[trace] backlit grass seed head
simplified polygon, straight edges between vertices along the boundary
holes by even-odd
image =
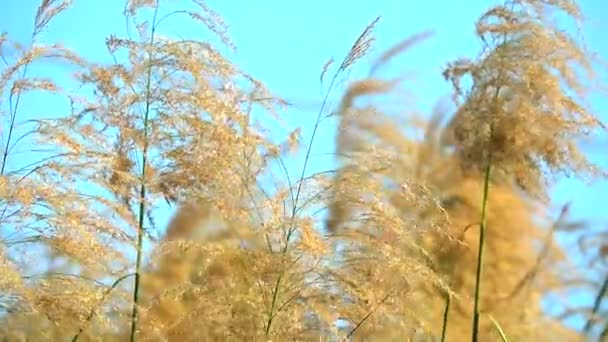
[[[585,159],[577,146],[578,139],[603,127],[597,118],[583,105],[587,89],[575,75],[594,76],[588,56],[580,45],[551,24],[544,22],[532,11],[525,8],[523,4],[515,2],[515,9],[504,6],[493,8],[482,16],[478,24],[478,34],[485,39],[491,38],[486,52],[476,61],[460,60],[452,63],[443,74],[454,83],[455,91],[463,95],[464,102],[452,120],[449,132],[465,163],[464,169],[483,168],[491,154],[492,162],[508,178],[515,175],[518,184],[536,195],[543,193],[546,179],[539,170],[545,165],[553,173],[567,173],[575,170],[592,175],[596,168]],[[465,94],[460,90],[459,81],[465,75],[471,76],[474,86]],[[583,75],[576,72],[583,69]]]
[[[351,66],[358,60],[367,54],[375,39],[374,34],[374,30],[381,18],[382,17],[377,17],[368,25],[357,39],[347,54],[340,66],[339,69],[343,71],[347,70]]]
[[[52,0],[42,0],[38,8],[34,21],[35,23],[34,36],[38,34],[52,19],[60,13],[65,10],[71,5],[72,1],[68,0],[62,0],[58,1]]]

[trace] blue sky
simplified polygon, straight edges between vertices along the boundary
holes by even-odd
[[[438,97],[449,93],[450,87],[442,78],[440,72],[445,63],[459,57],[473,56],[479,47],[474,35],[474,22],[484,9],[497,2],[480,0],[458,1],[432,0],[411,2],[396,0],[354,1],[338,0],[280,1],[276,0],[238,1],[208,0],[207,4],[222,15],[230,27],[230,34],[238,49],[234,59],[243,69],[264,81],[269,88],[296,105],[289,112],[289,123],[303,126],[306,140],[321,100],[319,80],[320,69],[330,57],[340,60],[364,27],[379,14],[383,17],[377,30],[376,53],[412,34],[432,28],[436,33],[433,38],[417,46],[393,64],[397,71],[413,72],[415,79],[411,88],[418,96],[420,110],[428,110]],[[109,62],[104,45],[105,37],[111,33],[124,34],[124,21],[121,15],[124,4],[123,0],[75,0],[73,7],[57,18],[41,38],[46,42],[60,42],[92,61]],[[601,226],[607,221],[608,213],[604,208],[603,196],[608,190],[608,183],[602,180],[590,186],[575,180],[564,180],[557,185],[553,197],[557,207],[567,201],[573,201],[573,217],[588,219]],[[39,3],[35,0],[9,0],[4,2],[0,17],[0,31],[8,31],[10,37],[26,42],[31,31],[33,16]],[[608,3],[601,0],[589,0],[579,2],[590,21],[584,30],[588,45],[602,56],[608,56],[605,34],[608,30]],[[22,108],[23,115],[33,117],[42,110],[60,113],[61,107],[40,97],[29,96]],[[333,151],[333,135],[330,127],[323,131],[313,148],[315,154]],[[588,146],[588,152],[595,161],[605,164],[604,151],[608,140]],[[173,20],[170,26],[164,28],[166,33],[188,34],[188,24]],[[601,113],[608,102],[599,94],[594,96],[592,106]],[[35,68],[32,72],[62,73],[60,65],[50,65],[43,68]],[[326,169],[330,159],[314,158],[312,169]],[[578,295],[575,300],[591,301],[586,295]],[[562,242],[572,243],[571,239]],[[602,114],[605,121],[608,117]]]

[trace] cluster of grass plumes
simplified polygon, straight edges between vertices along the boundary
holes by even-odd
[[[495,194],[493,183],[516,185],[528,195],[537,198],[545,196],[550,174],[597,174],[597,168],[586,159],[577,146],[579,138],[604,127],[597,118],[586,109],[584,100],[593,77],[593,62],[586,51],[570,36],[552,23],[549,13],[558,12],[576,20],[580,19],[580,13],[575,3],[568,1],[548,1],[509,1],[486,12],[477,23],[477,34],[484,44],[484,50],[478,60],[460,60],[449,65],[443,75],[452,81],[457,95],[462,95],[463,101],[452,120],[447,140],[456,146],[463,169],[472,174],[478,171],[484,179],[480,212],[476,278],[474,299],[473,340],[477,342],[482,306],[482,290],[486,234],[490,226],[488,208],[492,206],[490,196]],[[466,92],[461,89],[459,82],[464,76],[470,76],[472,86]]]
[[[332,63],[325,64],[320,79],[331,78],[306,146],[298,129],[284,133],[275,129],[283,102],[268,91],[261,82],[237,68],[223,53],[232,46],[221,18],[200,0],[183,10],[158,1],[127,1],[125,16],[138,37],[110,36],[105,42],[112,63],[85,63],[60,47],[33,47],[4,72],[0,90],[10,89],[8,131],[12,133],[21,92],[35,88],[60,92],[50,80],[26,79],[26,68],[35,58],[60,56],[79,68],[76,79],[85,91],[66,95],[72,111],[61,118],[36,120],[32,135],[50,151],[40,162],[9,172],[0,171],[1,222],[11,235],[3,236],[0,252],[2,302],[1,335],[10,340],[402,340],[409,338],[467,340],[473,334],[483,341],[500,339],[498,325],[513,340],[577,340],[580,336],[542,311],[543,296],[562,285],[558,266],[568,256],[554,243],[553,222],[538,220],[548,179],[541,170],[581,173],[595,170],[576,147],[577,137],[602,125],[568,91],[582,98],[585,86],[570,64],[576,63],[591,75],[592,68],[585,52],[544,17],[550,5],[578,18],[576,6],[566,1],[515,1],[488,10],[476,25],[485,50],[477,60],[451,62],[444,75],[456,89],[456,110],[445,126],[440,108],[430,119],[422,119],[425,140],[406,132],[420,121],[411,111],[387,112],[383,96],[397,91],[398,79],[381,79],[376,71],[431,34],[427,31],[400,42],[377,58],[368,77],[348,83],[337,108],[326,107],[342,76],[370,53],[378,18],[365,28],[330,76]],[[337,169],[313,174],[308,168],[320,124],[337,120]],[[209,41],[177,39],[162,34],[164,25],[172,18],[190,18],[213,35]],[[36,18],[36,32],[68,6],[68,2],[43,1]],[[49,266],[21,259],[23,252],[41,248]],[[294,177],[284,161],[303,153],[303,164]],[[157,217],[169,208],[175,209],[166,227],[157,227]],[[458,81],[469,75],[471,86],[466,90]],[[16,137],[5,139],[7,156]],[[269,128],[259,123],[275,119]],[[480,324],[470,325],[476,314]]]

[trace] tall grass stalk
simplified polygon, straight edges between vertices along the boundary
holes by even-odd
[[[478,244],[477,266],[476,275],[474,299],[473,324],[472,331],[472,342],[478,342],[480,311],[481,284],[483,272],[483,257],[487,219],[487,209],[489,197],[489,191],[492,167],[492,143],[494,132],[494,125],[493,118],[491,118],[487,152],[487,162],[484,174],[483,196],[481,206],[480,228]],[[498,102],[503,77],[502,70],[499,70],[498,80],[498,84],[493,95],[493,105]],[[506,44],[508,37],[506,33],[502,35],[502,45]],[[500,65],[504,64],[504,57],[502,53],[500,55]]]
[[[298,205],[305,176],[313,145],[318,128],[324,117],[325,110],[331,93],[337,80],[341,73],[345,71],[354,63],[359,59],[364,56],[373,40],[372,32],[380,18],[380,16],[371,22],[359,36],[334,74],[328,87],[317,115],[310,139],[308,143],[303,165],[299,179],[297,188],[293,203],[290,221],[289,229],[286,235],[285,245],[281,252],[283,256],[287,253],[289,246],[289,242],[295,230],[295,219],[298,209]],[[281,270],[276,282],[273,290],[272,299],[265,331],[266,337],[270,336],[271,328],[275,315],[277,301],[281,283],[285,270]],[[327,63],[321,75],[321,82],[323,77],[330,63]]]
[[[477,342],[478,339],[480,312],[480,305],[479,305],[481,293],[481,280],[483,272],[483,256],[485,240],[488,198],[489,194],[490,179],[492,162],[491,157],[491,153],[489,153],[488,162],[485,171],[483,196],[481,208],[481,218],[479,238],[479,243],[477,261],[476,280],[475,284],[473,321],[472,338],[472,342]]]
[[[283,256],[287,253],[290,239],[295,229],[294,223],[298,208],[298,204],[302,188],[302,184],[304,180],[313,143],[327,103],[330,94],[336,80],[341,70],[338,70],[333,77],[318,113],[313,129],[310,140],[308,144],[306,153],[293,204],[290,221],[290,225],[286,237],[285,245],[281,252]],[[282,279],[285,273],[282,270],[278,277],[273,290],[271,306],[269,312],[265,331],[266,337],[270,336],[271,328],[276,313],[275,312]]]
[[[148,57],[148,61],[146,85],[146,101],[143,126],[144,138],[142,153],[142,163],[138,221],[135,274],[132,302],[130,340],[132,342],[137,340],[138,307],[141,270],[142,251],[144,231],[144,222],[146,210],[145,204],[146,190],[146,171],[147,163],[149,118],[151,102],[152,63],[152,52],[150,51]],[[152,46],[154,43],[155,31],[157,23],[158,3],[155,7],[152,23],[149,45]]]

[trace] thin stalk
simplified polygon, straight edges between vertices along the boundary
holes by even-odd
[[[480,305],[479,305],[481,293],[481,280],[483,272],[483,256],[485,240],[487,210],[492,162],[492,154],[491,145],[494,129],[494,125],[493,118],[491,118],[487,155],[488,153],[487,163],[485,171],[481,214],[478,252],[476,278],[474,298],[473,331],[472,329],[472,342],[477,342],[478,338],[480,314]],[[500,74],[498,80],[498,87],[497,85],[493,98],[493,103],[496,104],[500,93],[502,80],[502,74]],[[506,44],[507,37],[505,33],[503,36],[503,44]],[[503,59],[501,53],[501,63]]]
[[[323,100],[317,116],[310,140],[308,144],[303,166],[300,177],[292,209],[291,218],[289,228],[285,237],[285,245],[281,253],[283,257],[287,252],[289,245],[289,241],[295,230],[295,218],[298,211],[298,203],[309,160],[311,155],[312,147],[319,125],[324,118],[323,113],[327,104],[329,97],[338,76],[352,64],[356,58],[353,56],[366,50],[366,48],[360,49],[359,44],[366,44],[367,36],[380,18],[379,16],[373,23],[368,26],[355,42],[342,62],[340,66],[333,76]],[[285,272],[284,268],[282,268],[277,279],[273,292],[272,300],[265,331],[266,336],[269,337],[273,320],[274,319],[280,285]],[[328,63],[321,75],[321,86],[323,81],[323,77]]]
[[[583,331],[586,335],[590,333],[596,316],[601,306],[603,299],[608,291],[608,274],[604,280],[602,285],[599,291],[594,300],[594,304],[592,310],[592,314],[586,322]]]
[[[103,303],[107,297],[112,291],[114,289],[124,280],[129,277],[134,275],[135,274],[131,273],[120,277],[115,281],[113,283],[106,291],[101,299],[100,303]],[[92,319],[95,315],[95,310],[91,310],[91,311],[83,323],[79,330],[74,336],[71,341],[76,342],[84,331],[87,325]]]
[[[499,334],[501,338],[502,342],[509,342],[509,340],[498,322],[490,315],[489,317],[493,324]]]
[[[14,107],[12,104],[12,93],[9,99],[10,115],[11,115],[6,144],[3,150],[2,162],[0,168],[0,176],[4,176],[5,174],[9,151],[11,150],[11,141],[13,133],[15,129],[15,125],[16,119],[21,97],[21,92],[19,92],[16,97]],[[21,75],[19,80],[22,80],[26,78],[28,68],[32,62],[27,62],[24,67]],[[9,207],[7,203],[3,209],[0,215],[0,220],[3,219]],[[35,33],[31,40],[33,47],[35,39]]]
[[[479,323],[480,313],[479,305],[481,292],[481,281],[483,270],[483,256],[485,240],[487,208],[489,191],[491,168],[491,159],[489,157],[485,172],[483,196],[481,214],[481,220],[479,238],[479,242],[477,264],[476,278],[474,300],[474,315],[473,320],[472,341],[477,342],[478,340]]]
[[[448,324],[449,312],[451,301],[451,295],[450,293],[446,293],[445,306],[443,317],[442,327],[441,342],[445,342],[445,341],[447,334],[447,328]]]
[[[0,176],[4,176],[7,161],[11,143],[12,136],[14,131],[18,108],[19,108],[21,97],[22,92],[18,92],[15,101],[14,108],[12,105],[12,94],[9,98],[10,105],[11,109],[11,119],[8,131],[7,141],[3,151],[2,162],[0,168]],[[29,61],[24,65],[22,73],[19,80],[24,80],[26,77],[28,69],[32,61]],[[31,46],[34,46],[37,33],[39,32],[37,27],[37,23],[35,23],[35,27],[31,36]]]
[[[309,143],[308,144],[303,166],[293,204],[290,222],[290,226],[286,236],[285,246],[281,252],[284,256],[287,252],[290,238],[295,230],[293,226],[298,209],[298,204],[301,192],[302,185],[310,157],[313,143],[327,103],[332,89],[339,74],[343,70],[339,69],[333,77],[322,103],[315,122]],[[270,335],[271,328],[274,318],[281,282],[284,275],[284,271],[282,271],[277,278],[273,292],[272,300],[265,331],[266,336]]]
[[[376,306],[371,310],[358,322],[355,325],[347,335],[346,337],[347,339],[351,338],[358,329],[375,313],[380,306],[384,304],[393,293],[395,290],[388,292]]]
[[[4,176],[5,169],[10,148],[11,139],[14,131],[16,118],[17,114],[17,111],[19,107],[21,96],[21,91],[17,95],[13,109],[11,112],[11,119],[9,127],[7,139],[5,147],[3,151],[2,163],[0,169],[0,176]],[[21,77],[22,80],[26,77],[28,66],[29,68],[30,63],[28,62],[24,67]]]
[[[130,341],[135,342],[137,338],[137,326],[139,315],[138,307],[141,272],[142,247],[143,243],[145,214],[146,210],[145,206],[146,188],[145,184],[147,163],[149,118],[151,102],[152,57],[152,51],[149,51],[147,76],[146,85],[146,100],[143,129],[144,131],[144,139],[142,153],[142,161],[140,195],[139,206],[139,215],[137,235],[136,258],[135,275],[132,302]],[[158,12],[158,4],[156,5],[153,17],[149,46],[152,47],[154,43],[154,37],[156,26],[156,20]]]

